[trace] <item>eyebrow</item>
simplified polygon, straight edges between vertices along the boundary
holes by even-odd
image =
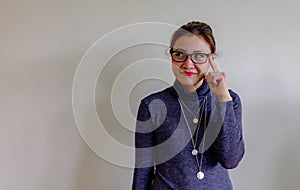
[[[186,50],[181,48],[174,48],[175,51],[181,51],[185,53],[186,53]],[[205,51],[199,50],[195,50],[197,51],[193,51],[193,53],[205,53]]]

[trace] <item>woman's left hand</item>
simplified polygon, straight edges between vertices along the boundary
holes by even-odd
[[[232,99],[228,90],[227,78],[226,77],[225,73],[220,70],[218,66],[214,63],[214,60],[212,56],[210,56],[209,59],[209,64],[212,69],[212,71],[207,73],[205,76],[205,79],[208,84],[211,91],[217,95],[220,102],[222,102],[231,101]]]

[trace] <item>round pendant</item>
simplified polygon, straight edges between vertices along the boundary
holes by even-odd
[[[197,178],[200,180],[204,179],[204,173],[201,171],[200,170],[197,174]]]
[[[199,152],[195,149],[192,150],[192,155],[196,156],[198,153]]]
[[[194,124],[198,123],[198,119],[196,118],[194,118],[193,121]]]

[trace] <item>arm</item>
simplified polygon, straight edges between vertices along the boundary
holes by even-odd
[[[151,118],[148,106],[144,101],[142,101],[139,108],[137,117],[135,137],[135,167],[134,171],[133,178],[132,190],[146,190],[150,189],[154,172],[153,149],[153,139],[151,130],[152,126]]]
[[[242,132],[242,107],[240,99],[238,95],[230,90],[231,98],[232,96],[232,101],[225,102],[226,109],[225,112],[223,124],[217,138],[214,143],[215,153],[216,156],[221,165],[225,168],[230,169],[234,168],[238,165],[244,154],[244,144]]]
[[[213,121],[211,126],[215,126],[216,132],[217,137],[214,143],[215,153],[218,160],[223,167],[228,169],[236,167],[242,158],[244,154],[244,143],[242,133],[242,107],[240,99],[238,95],[232,91],[228,90],[227,78],[225,73],[221,71],[217,64],[215,64],[213,56],[209,56],[209,62],[210,66],[214,72],[210,72],[204,77],[209,85],[210,89],[217,98],[217,100],[212,102],[216,109],[212,109],[212,116],[210,121]]]

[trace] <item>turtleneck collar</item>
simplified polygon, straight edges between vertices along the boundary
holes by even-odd
[[[173,88],[175,92],[177,97],[179,96],[180,99],[185,100],[196,100],[201,99],[209,94],[210,89],[205,81],[203,81],[202,85],[194,92],[190,92],[182,86],[182,84],[176,79],[172,87]]]

